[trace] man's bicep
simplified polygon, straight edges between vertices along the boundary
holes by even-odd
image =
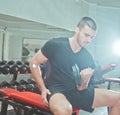
[[[38,64],[40,64],[46,62],[48,60],[46,56],[40,51],[42,50],[39,50],[35,55],[33,58],[34,62]]]

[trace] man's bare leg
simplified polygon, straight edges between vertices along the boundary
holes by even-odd
[[[105,89],[95,88],[95,95],[93,105],[92,107],[94,108],[99,107],[106,106],[110,107],[109,115],[120,115],[120,93],[115,91],[107,90]]]
[[[49,104],[50,110],[52,111],[54,115],[71,115],[72,113],[72,106],[63,94],[59,93],[54,94],[51,98],[50,97]]]

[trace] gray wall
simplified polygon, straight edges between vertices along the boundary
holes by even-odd
[[[89,9],[89,5],[84,2],[82,1],[84,0],[79,0],[77,3],[77,0],[61,0],[63,1],[57,0],[19,0],[21,1],[15,0],[10,1],[8,0],[0,0],[0,13],[5,14],[6,14],[17,17],[34,21],[47,24],[49,25],[53,25],[59,27],[65,28],[68,29],[73,29],[78,21],[80,17],[85,16],[83,15],[88,15]]]

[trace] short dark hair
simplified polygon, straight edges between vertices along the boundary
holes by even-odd
[[[80,28],[85,26],[86,25],[87,25],[91,28],[96,31],[97,30],[97,26],[95,21],[91,18],[89,17],[83,17],[79,22],[77,25],[77,27],[79,27]]]

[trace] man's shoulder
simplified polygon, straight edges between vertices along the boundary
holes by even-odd
[[[64,38],[63,37],[59,38],[53,38],[48,41],[48,43],[52,45],[56,44],[59,45],[60,44],[61,46],[63,42],[64,43],[68,41],[68,38]]]
[[[59,42],[62,41],[60,42],[65,41],[69,38],[62,37],[58,37],[60,38],[53,38],[49,41],[52,42]]]

